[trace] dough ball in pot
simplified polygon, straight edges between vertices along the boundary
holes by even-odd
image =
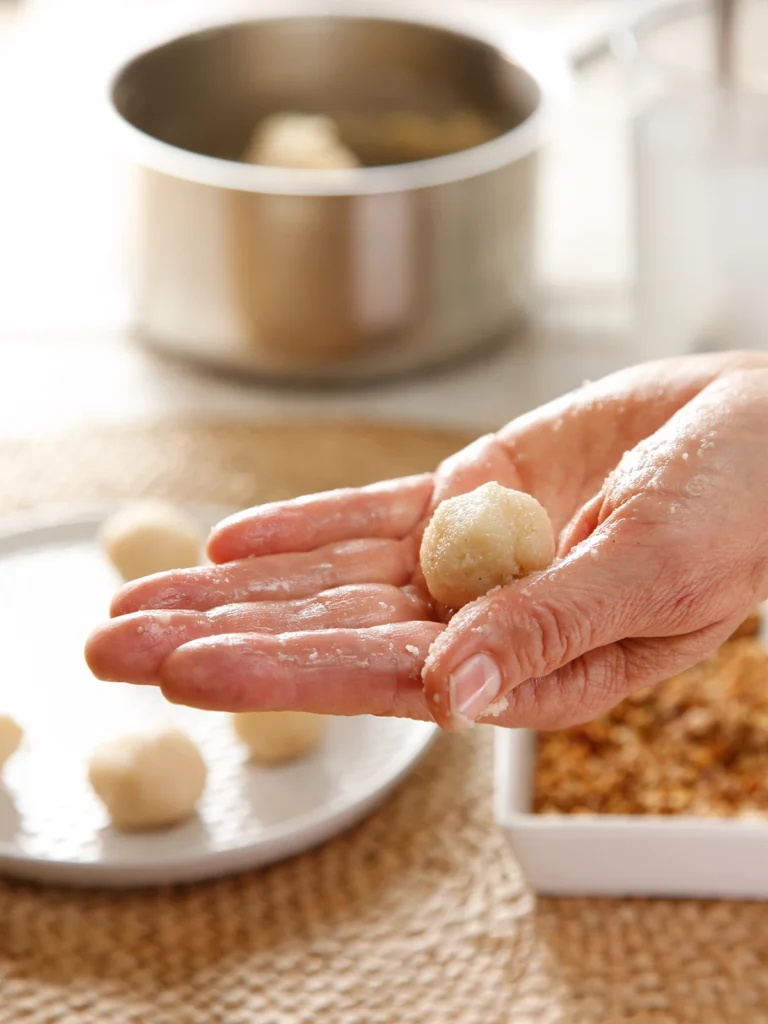
[[[338,127],[332,118],[322,115],[312,115],[292,113],[280,113],[264,119],[257,128],[244,155],[245,162],[258,165],[299,169],[339,169],[359,167],[360,163],[354,153],[344,145],[339,135]]]
[[[5,764],[16,751],[21,743],[23,736],[23,731],[20,725],[11,717],[4,714],[0,714],[0,770],[1,772]]]

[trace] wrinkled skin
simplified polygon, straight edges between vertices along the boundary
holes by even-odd
[[[708,656],[768,594],[768,358],[754,353],[736,353],[668,360],[623,371],[527,414],[448,459],[432,474],[258,507],[226,520],[214,530],[208,545],[213,567],[174,571],[131,583],[115,595],[110,622],[96,630],[87,644],[87,662],[99,678],[158,685],[172,702],[220,710],[294,709],[344,715],[367,713],[433,719],[454,730],[479,717],[496,694],[507,697],[496,724],[551,729],[591,719],[631,692],[669,676]],[[417,572],[421,529],[438,501],[492,479],[532,494],[549,510],[558,538],[558,557],[550,568],[480,599],[451,617],[431,603]]]

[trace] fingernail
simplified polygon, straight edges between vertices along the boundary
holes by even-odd
[[[479,654],[471,657],[458,667],[451,675],[449,680],[451,707],[453,713],[473,722],[498,695],[501,688],[502,679],[500,670],[494,660],[488,654]]]

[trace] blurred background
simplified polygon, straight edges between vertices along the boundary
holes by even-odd
[[[737,80],[728,89],[728,110],[718,101],[714,3],[634,2],[630,0],[477,0],[464,6],[465,16],[494,13],[503,37],[516,37],[523,65],[535,51],[538,70],[568,64],[574,73],[566,106],[536,141],[536,188],[521,179],[487,199],[487,209],[533,211],[532,240],[520,264],[509,263],[510,236],[484,246],[479,228],[470,261],[486,282],[511,267],[519,278],[526,325],[510,324],[502,346],[488,353],[481,326],[451,309],[445,355],[478,353],[477,358],[424,374],[440,352],[372,365],[359,373],[337,358],[307,363],[302,383],[345,383],[343,391],[286,390],[283,378],[296,378],[256,359],[254,376],[233,358],[208,358],[219,334],[238,333],[209,309],[191,308],[177,288],[220,279],[227,254],[209,252],[205,266],[192,270],[196,240],[178,223],[136,240],[151,186],[136,194],[137,158],[109,115],[106,87],[126,58],[156,39],[182,35],[209,17],[226,20],[228,5],[169,0],[0,0],[0,430],[5,434],[45,431],[79,421],[177,413],[353,413],[493,425],[584,380],[646,357],[730,344],[761,344],[765,314],[760,281],[768,208],[763,186],[768,121],[761,93],[768,71],[764,5],[745,0],[737,28]],[[359,219],[390,254],[367,270],[373,304],[387,305],[387,291],[425,291],[412,277],[433,272],[411,259],[410,270],[397,255],[397,218],[410,223],[404,207],[392,216],[370,202]],[[277,258],[274,248],[255,257],[269,263],[272,277],[260,285],[274,298],[298,295],[296,253]],[[431,244],[461,249],[461,232],[427,227]],[[304,317],[319,319],[318,294],[336,286],[322,283],[301,299]],[[202,210],[198,197],[176,192],[153,200],[163,209],[182,202]],[[287,246],[324,247],[322,230],[311,236],[305,225]],[[419,18],[444,17],[454,6],[422,0]],[[651,28],[633,37],[626,25],[651,11]],[[227,382],[206,372],[205,365],[238,372]],[[259,4],[239,4],[232,18],[260,11]],[[175,338],[158,339],[158,316]],[[335,214],[325,212],[327,231],[338,231]],[[413,338],[394,339],[405,353]],[[393,12],[413,9],[390,0]],[[482,287],[471,301],[483,308]]]
[[[168,0],[0,0],[0,347],[0,430],[7,433],[48,431],[85,418],[99,419],[185,411],[264,413],[301,410],[345,412],[362,408],[371,415],[460,420],[472,425],[506,420],[519,408],[635,358],[629,340],[629,301],[633,275],[628,134],[621,70],[603,45],[576,75],[567,116],[561,118],[540,162],[533,332],[518,332],[506,350],[461,368],[360,393],[298,395],[257,384],[214,380],[181,363],[158,362],[132,343],[136,314],[131,292],[130,239],[132,167],[106,124],[105,82],[125,53],[140,49],[145,38],[183,30],[200,14],[200,6]],[[492,7],[533,33],[558,56],[572,42],[607,41],[606,31],[634,5],[617,0],[509,0],[489,6],[478,0],[470,8]],[[222,16],[226,8],[216,3],[210,11]],[[421,11],[442,6],[425,0]]]

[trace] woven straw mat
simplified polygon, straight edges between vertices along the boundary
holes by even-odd
[[[768,1024],[768,909],[756,903],[532,899],[492,816],[492,730],[483,727],[465,735],[443,737],[390,801],[362,825],[311,853],[258,872],[191,887],[121,893],[53,890],[0,881],[0,1024],[129,1024],[311,1024],[410,1024],[449,1021],[455,1024],[702,1022]],[[0,444],[0,512],[42,503],[91,501],[148,495],[239,505],[427,469],[467,439],[428,431],[358,425],[174,424],[82,434],[53,441]]]

